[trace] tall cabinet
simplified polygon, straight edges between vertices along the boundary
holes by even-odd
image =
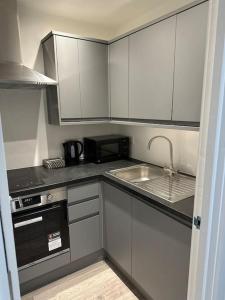
[[[108,69],[108,49],[107,42],[95,40],[88,40],[77,38],[73,36],[55,32],[48,35],[43,41],[43,46],[45,69],[46,74],[58,81],[57,87],[47,87],[47,94],[49,118],[49,122],[55,124],[61,124],[73,123],[83,121],[92,121],[107,120],[109,116],[108,105],[108,83],[107,79]]]

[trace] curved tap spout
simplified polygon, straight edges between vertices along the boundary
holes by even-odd
[[[165,171],[169,171],[170,175],[177,173],[177,172],[174,167],[173,160],[173,147],[172,143],[170,139],[166,137],[161,135],[158,135],[153,137],[149,140],[148,145],[148,149],[150,150],[151,145],[154,140],[158,138],[165,139],[167,142],[168,140],[170,152],[170,166],[169,168],[165,168],[164,167]]]

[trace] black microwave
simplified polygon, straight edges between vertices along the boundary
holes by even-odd
[[[91,137],[84,138],[84,156],[85,160],[90,162],[101,163],[108,162],[121,159],[125,159],[129,158],[129,154],[130,144],[129,137],[120,135],[107,135],[103,136],[99,136]]]

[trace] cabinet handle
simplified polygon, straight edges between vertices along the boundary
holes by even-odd
[[[42,216],[40,217],[39,217],[28,220],[20,222],[14,224],[15,229],[16,228],[28,225],[34,223],[39,222],[43,220]]]

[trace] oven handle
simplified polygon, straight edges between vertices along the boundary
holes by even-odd
[[[33,223],[40,222],[44,219],[43,218],[41,215],[40,217],[38,217],[24,221],[20,222],[14,224],[14,227],[17,228],[28,225]]]

